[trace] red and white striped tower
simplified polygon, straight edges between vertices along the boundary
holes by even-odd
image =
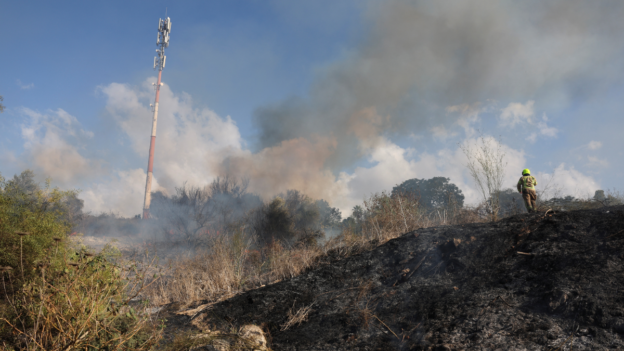
[[[153,118],[150,145],[147,172],[146,187],[145,192],[143,214],[143,219],[148,219],[150,216],[149,211],[151,200],[151,187],[153,175],[153,163],[155,147],[156,134],[159,103],[159,97],[161,84],[162,70],[164,69],[166,60],[165,49],[169,44],[169,35],[171,28],[171,22],[169,16],[165,20],[161,19],[159,21],[157,43],[158,48],[157,50],[158,56],[154,57],[154,68],[159,70],[157,82],[155,87],[156,93],[155,102],[153,110]]]

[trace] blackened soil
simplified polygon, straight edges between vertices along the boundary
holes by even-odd
[[[412,232],[367,252],[322,265],[290,280],[245,293],[206,309],[194,317],[215,325],[262,324],[269,333],[272,350],[571,350],[624,350],[624,205],[594,210],[519,215],[495,223],[429,228]],[[312,306],[306,321],[282,331],[290,310],[296,311],[307,306]]]

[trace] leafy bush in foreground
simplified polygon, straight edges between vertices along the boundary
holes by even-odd
[[[51,251],[63,250],[66,236],[71,227],[71,223],[67,219],[67,209],[65,201],[70,198],[75,197],[76,191],[63,191],[56,188],[51,188],[48,180],[42,189],[32,181],[33,175],[31,171],[27,171],[6,182],[0,175],[0,234],[0,267],[8,266],[20,270],[18,278],[21,283],[34,277],[36,264],[47,259]],[[22,233],[21,235],[14,234],[17,232]]]
[[[66,238],[72,224],[68,219],[67,199],[74,197],[76,192],[51,189],[48,181],[42,190],[38,185],[24,187],[17,176],[11,181],[0,181],[0,346],[7,350],[23,349],[32,350],[147,350],[160,340],[160,330],[153,327],[148,314],[141,311],[138,306],[130,307],[130,302],[148,285],[157,279],[156,274],[149,278],[146,274],[151,267],[131,265],[124,269],[119,253],[109,247],[99,254],[94,255],[81,248],[72,247]]]

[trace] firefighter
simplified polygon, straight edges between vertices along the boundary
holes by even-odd
[[[536,204],[536,200],[537,196],[535,188],[537,181],[534,177],[530,175],[530,170],[525,168],[522,172],[522,176],[519,180],[517,184],[517,188],[518,192],[522,194],[523,199],[528,212],[537,212]]]

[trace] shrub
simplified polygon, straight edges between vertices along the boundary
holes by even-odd
[[[472,178],[483,199],[486,211],[490,215],[490,219],[495,222],[498,218],[500,209],[500,200],[499,196],[501,192],[505,173],[505,166],[507,165],[506,156],[502,142],[498,139],[481,135],[476,144],[466,143],[460,146],[468,161],[466,165]]]
[[[137,295],[146,282],[145,276],[146,270],[131,266],[124,272],[120,266],[115,263],[116,252],[109,247],[99,254],[93,255],[85,251],[73,252],[58,252],[64,262],[51,263],[45,262],[39,264],[36,271],[37,277],[29,280],[20,288],[10,295],[5,291],[7,308],[4,316],[0,318],[0,331],[5,339],[14,347],[21,349],[36,350],[66,350],[70,349],[103,350],[123,349],[146,350],[153,346],[160,339],[160,330],[153,328],[148,314],[129,306],[129,302]],[[11,275],[4,272],[2,277],[3,285],[12,284]]]
[[[285,202],[281,197],[276,197],[271,202],[264,206],[258,214],[258,219],[256,223],[255,230],[257,235],[264,246],[276,241],[290,241],[295,237],[294,224]]]
[[[279,196],[255,213],[256,218],[251,221],[260,226],[256,228],[241,227],[224,235],[209,237],[205,245],[190,254],[171,262],[171,269],[163,278],[146,290],[145,294],[152,303],[161,304],[174,302],[185,303],[200,300],[211,302],[222,300],[256,287],[296,276],[313,266],[337,257],[344,257],[361,252],[415,229],[431,226],[466,223],[486,220],[479,214],[483,209],[460,208],[456,205],[439,208],[432,212],[423,211],[415,197],[403,194],[390,195],[383,193],[373,195],[354,211],[354,217],[350,217],[343,222],[342,233],[321,243],[312,234],[306,235],[304,231],[298,233],[286,201]],[[263,238],[255,235],[259,232],[266,234],[261,246],[254,240]],[[301,206],[292,206],[297,202],[291,202],[291,208],[295,210]],[[298,237],[299,241],[280,239]]]
[[[421,228],[439,225],[448,225],[481,221],[483,219],[479,215],[479,208],[474,209],[462,207],[451,197],[446,206],[430,210],[420,205],[418,196],[411,192],[402,193],[395,190],[391,195],[385,192],[374,194],[364,202],[364,207],[355,206],[353,216],[343,222],[343,231],[340,239],[352,243],[357,243],[363,247],[368,247],[373,242],[380,244],[408,232]]]
[[[66,350],[75,348],[88,350],[127,349],[139,350],[149,348],[159,340],[160,331],[152,328],[148,315],[129,306],[130,301],[139,294],[143,287],[158,278],[145,276],[150,266],[139,268],[136,264],[123,271],[119,258],[120,254],[109,247],[97,256],[74,246],[65,238],[72,226],[69,203],[75,198],[76,191],[64,191],[51,187],[48,180],[43,188],[32,182],[33,172],[25,172],[9,181],[0,180],[0,281],[0,338],[5,348],[36,350]]]
[[[19,270],[20,274],[16,277],[21,283],[33,278],[35,274],[34,269],[37,263],[44,260],[48,257],[51,250],[63,249],[66,236],[72,225],[67,218],[67,208],[65,202],[68,198],[75,197],[76,191],[62,191],[57,188],[51,188],[48,180],[42,189],[36,186],[23,187],[18,181],[17,175],[13,180],[7,182],[0,176],[0,234],[0,267],[7,266]]]
[[[207,234],[211,232],[222,232],[227,230],[231,227],[237,227],[239,222],[243,220],[249,211],[263,205],[261,200],[257,195],[246,192],[248,181],[227,176],[223,178],[216,178],[209,186],[202,188],[184,185],[180,188],[176,188],[176,193],[170,198],[159,192],[153,194],[153,200],[151,208],[151,213],[167,236],[181,236],[185,242],[197,245],[202,244],[206,239]]]
[[[259,242],[263,246],[278,242],[288,246],[295,244],[306,246],[315,246],[325,237],[324,231],[339,226],[341,215],[338,209],[330,207],[328,203],[322,200],[314,201],[309,197],[295,190],[288,190],[287,193],[276,197],[270,202],[254,212],[252,216],[253,229]]]

